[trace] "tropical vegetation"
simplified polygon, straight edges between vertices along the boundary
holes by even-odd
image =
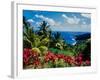
[[[26,19],[25,18],[24,16],[23,19],[23,68],[26,69],[33,68],[33,69],[50,68],[67,67],[84,66],[90,66],[91,64],[91,59],[90,55],[91,56],[90,52],[91,50],[90,51],[91,44],[90,46],[91,42],[91,39],[89,38],[85,40],[81,41],[78,43],[74,45],[70,45],[65,42],[65,41],[61,36],[60,32],[57,32],[53,34],[52,30],[50,29],[50,25],[45,21],[41,22],[39,29],[40,30],[35,30],[33,26],[31,26],[29,22],[28,23]]]

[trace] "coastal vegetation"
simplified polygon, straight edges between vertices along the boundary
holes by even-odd
[[[39,30],[35,30],[35,26],[31,26],[31,25],[25,18],[24,16],[23,19],[23,68],[26,69],[33,68],[33,69],[50,68],[67,67],[85,66],[90,66],[91,64],[91,40],[90,36],[86,37],[83,38],[85,39],[82,39],[83,35],[75,36],[76,43],[73,45],[67,43],[67,40],[66,40],[62,37],[60,32],[58,31],[57,30],[54,34],[49,24],[45,21],[42,21],[40,25]]]

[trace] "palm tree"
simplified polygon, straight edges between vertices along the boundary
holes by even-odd
[[[39,36],[35,34],[33,27],[31,27],[30,23],[26,21],[25,17],[23,17],[23,44],[24,48],[30,48],[39,46],[40,42]]]
[[[32,46],[31,47],[31,42],[29,38],[30,38],[29,33],[32,31],[30,30],[29,29],[30,24],[26,21],[25,17],[23,15],[23,47],[26,48],[31,48]]]
[[[40,24],[40,29],[38,33],[38,35],[42,36],[42,38],[49,37],[50,37],[51,33],[50,25],[44,21]]]
[[[56,32],[52,38],[51,47],[54,47],[59,49],[63,49],[64,41],[62,38],[60,33],[58,32]]]
[[[38,32],[38,35],[42,37],[40,38],[41,42],[41,46],[42,45],[49,47],[51,38],[52,30],[51,32],[50,26],[47,22],[43,21],[40,25],[40,28]]]

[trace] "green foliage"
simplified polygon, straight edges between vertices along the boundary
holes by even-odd
[[[40,26],[40,31],[39,29],[38,34],[40,37],[41,35],[43,39],[44,38],[48,37],[48,39],[51,35],[51,29],[49,28],[50,24],[49,26],[45,21],[43,21]]]
[[[82,52],[84,57],[83,59],[84,61],[88,59],[91,60],[91,40],[87,40],[86,45],[86,46]]]
[[[41,45],[43,45],[49,47],[49,40],[50,42],[49,38],[45,37],[47,38],[43,38],[41,41]]]
[[[49,46],[49,44],[50,38],[49,40],[51,33],[49,28],[49,24],[48,26],[47,24],[44,20],[43,23],[42,22],[41,27],[39,31],[38,30],[38,34],[35,33],[33,27],[32,28],[28,22],[27,23],[24,17],[23,21],[24,25],[23,23],[23,38],[24,48],[30,48],[39,47],[43,45],[44,46]]]
[[[80,53],[82,53],[84,57],[84,61],[85,60],[89,58],[90,60],[90,42],[91,44],[90,40],[86,40],[82,42],[80,42],[80,43],[73,46],[67,44],[61,36],[62,35],[58,32],[57,32],[53,35],[52,36],[52,32],[50,28],[50,25],[44,21],[40,24],[40,29],[37,31],[35,31],[33,27],[26,21],[25,17],[23,17],[23,48],[29,48],[30,50],[30,47],[33,52],[34,50],[34,52],[39,54],[39,56],[38,56],[40,61],[42,65],[43,66],[39,65],[38,68],[48,68],[63,67],[76,66],[72,64],[70,64],[66,62],[62,59],[57,59],[53,61],[44,62],[45,57],[44,57],[47,52],[50,51],[55,54],[64,54],[66,56],[76,56]],[[88,60],[86,64],[85,62],[84,65],[87,65],[87,63],[89,64]]]
[[[40,48],[32,48],[32,51],[36,52],[34,53],[39,53],[40,55],[41,51],[38,49]]]
[[[41,52],[41,56],[45,55],[47,53],[48,49],[46,46],[40,46],[39,48]]]
[[[56,32],[52,38],[50,47],[53,47],[58,49],[63,50],[66,45],[65,44],[63,38],[62,38],[60,33],[58,32]]]
[[[71,65],[67,63],[62,59],[58,59],[60,60],[56,59],[54,62],[50,61],[48,63],[44,63],[44,68],[56,68],[65,67],[69,67]]]
[[[66,65],[65,61],[62,59],[58,60],[57,58],[54,63],[55,67],[65,67]]]
[[[77,55],[82,52],[84,51],[84,50],[87,46],[87,40],[86,40],[78,44],[76,44],[76,45],[72,47],[72,50],[75,55]]]
[[[56,54],[62,54],[72,56],[75,54],[71,51],[69,50],[60,50],[56,48],[49,48],[50,51]]]

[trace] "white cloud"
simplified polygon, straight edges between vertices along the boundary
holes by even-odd
[[[71,16],[73,17],[70,17],[64,14],[62,14],[63,19],[64,17],[65,22],[58,22],[56,21],[52,18],[41,15],[35,15],[36,18],[39,18],[49,23],[51,26],[50,26],[53,31],[75,31],[78,32],[76,31],[83,32],[90,32],[91,27],[89,25],[88,26],[84,20],[82,22],[84,23],[80,23],[81,19],[77,17],[74,15]],[[39,25],[41,23],[38,22],[35,24]]]
[[[40,26],[41,22],[36,22],[36,25],[39,26]]]
[[[57,27],[53,27],[51,28],[53,32],[54,31],[65,31],[78,32],[91,32],[91,27],[88,25],[79,25],[72,27],[70,25],[68,26],[69,25],[63,26],[62,24],[62,27],[58,27],[57,29]]]
[[[87,23],[84,21],[82,21],[82,24],[86,25]]]
[[[75,16],[71,17],[66,16],[68,15],[63,14],[62,16],[66,21],[68,24],[79,24],[80,20],[80,19]]]
[[[27,22],[31,23],[36,22],[32,19],[28,19]]]
[[[59,26],[61,24],[57,22],[54,20],[54,19],[46,17],[42,15],[36,15],[34,16],[48,22],[51,26]]]
[[[91,14],[87,13],[82,13],[81,16],[88,18],[92,17],[91,16]]]

